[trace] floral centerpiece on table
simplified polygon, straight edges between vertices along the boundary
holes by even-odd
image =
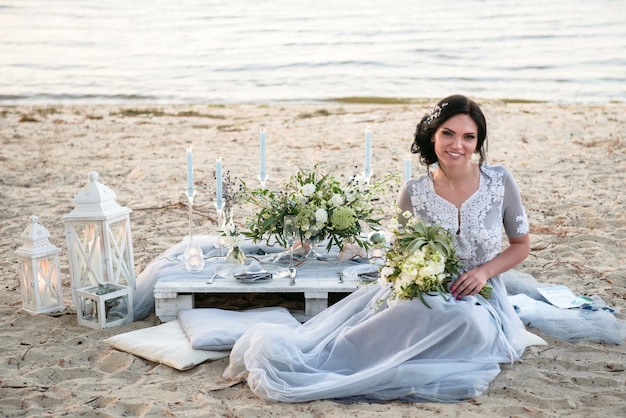
[[[273,237],[282,245],[286,245],[283,236],[283,220],[286,215],[296,215],[302,241],[318,242],[328,239],[327,250],[336,245],[343,249],[344,239],[350,239],[360,246],[367,248],[368,242],[360,237],[363,228],[378,229],[383,210],[375,208],[373,201],[377,199],[376,194],[384,192],[385,187],[396,177],[389,175],[378,183],[370,184],[361,176],[353,175],[343,184],[333,175],[321,172],[317,164],[313,170],[300,169],[284,186],[282,191],[272,191],[262,188],[250,189],[245,186],[243,191],[244,199],[258,208],[256,218],[250,220],[247,224],[249,231],[243,233],[256,242],[264,239],[268,241]]]
[[[408,211],[400,215],[405,218],[405,222],[402,226],[395,217],[392,228],[393,240],[385,255],[385,263],[380,270],[381,275],[379,282],[383,286],[390,283],[392,287],[390,299],[408,300],[417,297],[430,309],[423,295],[441,295],[444,299],[448,299],[449,285],[460,272],[460,261],[457,256],[453,238],[450,232],[439,223],[433,224],[427,224],[422,219],[415,217]],[[491,296],[491,287],[487,284],[479,293],[487,299]]]

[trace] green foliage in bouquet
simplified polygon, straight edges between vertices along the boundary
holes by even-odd
[[[392,231],[394,238],[390,247],[386,252],[386,260],[381,269],[381,278],[382,284],[391,283],[393,288],[390,297],[394,299],[412,299],[417,297],[430,309],[423,295],[440,295],[447,300],[449,293],[448,288],[451,282],[460,272],[460,261],[456,254],[456,250],[452,234],[439,223],[433,224],[427,224],[421,219],[413,216],[409,213],[403,213],[406,220],[404,225],[397,223]],[[491,296],[491,287],[487,284],[479,293],[487,299]]]
[[[361,247],[368,248],[368,241],[360,238],[362,228],[379,229],[383,210],[375,207],[372,203],[378,199],[377,195],[385,192],[387,187],[398,182],[397,176],[389,175],[379,182],[371,184],[366,183],[364,178],[354,175],[344,185],[331,174],[321,172],[317,164],[313,170],[301,169],[285,184],[282,191],[271,191],[263,188],[249,189],[244,182],[242,199],[258,208],[257,216],[246,223],[250,231],[242,233],[256,242],[264,239],[269,242],[272,237],[282,245],[286,245],[283,236],[283,220],[286,215],[296,215],[301,239],[319,242],[328,239],[327,250],[336,245],[342,248],[344,239],[350,238]]]

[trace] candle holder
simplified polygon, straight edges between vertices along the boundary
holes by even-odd
[[[258,178],[260,183],[261,188],[266,189],[266,182],[268,178],[268,177],[267,173],[263,174],[259,174]]]
[[[225,207],[222,200],[221,204],[216,201],[215,207],[216,205],[217,221],[217,237],[218,235],[217,247],[219,250],[219,257],[225,257],[224,250],[225,245],[222,238],[223,234],[223,231],[225,231],[228,220],[228,212]]]
[[[30,219],[30,223],[21,236],[25,242],[15,252],[19,259],[19,268],[20,284],[22,292],[23,309],[31,314],[55,312],[63,311],[65,307],[63,302],[62,287],[60,276],[59,257],[60,249],[50,243],[48,239],[51,235],[45,227],[39,222],[37,217],[33,215]]]
[[[363,171],[363,175],[364,179],[363,179],[365,184],[369,184],[370,183],[370,179],[372,175],[372,170],[370,169],[366,169]]]
[[[226,210],[224,209],[216,209],[217,215],[217,226],[218,232],[224,231],[223,230],[227,222],[227,217]]]
[[[187,189],[189,216],[189,243],[183,254],[183,258],[186,269],[190,272],[198,272],[203,270],[205,263],[203,251],[199,246],[194,245],[193,238],[193,227],[192,223],[193,213],[193,199],[195,195],[195,188],[193,189]]]
[[[110,283],[105,283],[78,289],[76,290],[77,302],[77,318],[78,324],[96,329],[102,329],[132,322],[133,318],[133,309],[132,288],[126,286]]]

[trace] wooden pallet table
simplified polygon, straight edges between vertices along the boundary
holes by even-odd
[[[191,273],[187,279],[171,281],[160,280],[155,286],[154,291],[156,316],[163,322],[171,321],[177,317],[178,310],[194,308],[194,294],[208,294],[212,293],[219,294],[270,293],[295,293],[304,294],[305,312],[298,311],[292,312],[297,319],[303,322],[316,315],[328,307],[328,298],[330,293],[350,293],[356,290],[361,283],[357,280],[344,279],[340,284],[338,272],[348,264],[340,263],[328,266],[312,264],[306,268],[301,268],[293,286],[289,284],[289,278],[281,278],[259,283],[242,283],[236,280],[218,277],[211,284],[207,284],[207,277],[195,278]]]
[[[298,265],[298,271],[295,281],[295,285],[291,286],[289,277],[276,278],[269,281],[258,283],[243,283],[228,275],[216,277],[212,283],[208,283],[214,271],[228,265],[223,261],[208,260],[203,271],[192,273],[187,271],[179,258],[187,244],[183,241],[170,249],[161,256],[141,275],[139,283],[153,287],[155,313],[163,323],[177,318],[177,312],[182,309],[195,308],[194,295],[201,294],[245,294],[249,293],[302,294],[304,298],[304,311],[292,312],[296,318],[303,322],[316,315],[328,307],[329,295],[334,293],[343,294],[354,292],[362,283],[354,277],[343,277],[341,282],[338,274],[347,267],[356,265],[355,261],[341,261],[337,260],[338,250],[331,251],[326,260],[307,260]],[[214,248],[217,236],[194,236],[194,242],[201,246],[206,254],[217,251]],[[246,254],[257,254],[260,245],[246,243]],[[274,247],[263,250],[277,251]],[[284,259],[282,264],[276,264],[286,268]]]

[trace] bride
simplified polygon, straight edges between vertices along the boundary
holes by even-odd
[[[429,308],[418,298],[380,305],[379,301],[388,294],[388,289],[376,284],[361,288],[296,329],[274,324],[260,324],[248,330],[233,347],[224,377],[245,380],[256,395],[268,400],[295,402],[334,398],[452,402],[479,396],[500,372],[500,363],[512,363],[521,356],[526,344],[524,327],[508,300],[501,274],[523,261],[530,252],[527,219],[515,181],[506,168],[484,164],[487,133],[485,117],[477,104],[464,96],[456,95],[443,99],[418,123],[411,149],[428,168],[428,173],[405,183],[399,193],[397,204],[402,211],[409,211],[429,223],[441,222],[454,236],[458,256],[462,261],[462,272],[450,287],[450,297],[446,300],[439,295],[425,296]],[[488,283],[492,288],[492,296],[487,300],[478,293]],[[503,229],[509,244],[502,250]]]

